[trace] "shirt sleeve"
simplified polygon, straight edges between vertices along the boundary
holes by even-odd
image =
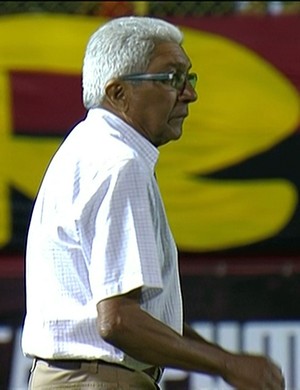
[[[147,296],[153,296],[160,292],[162,288],[161,261],[158,254],[156,238],[155,219],[155,210],[154,199],[151,195],[151,175],[135,160],[129,160],[117,169],[113,169],[89,202],[88,222],[83,229],[88,229],[87,235],[90,242],[90,284],[93,297],[96,303],[103,299],[126,293],[134,289],[141,287],[148,292]]]

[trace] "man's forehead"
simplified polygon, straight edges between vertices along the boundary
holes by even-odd
[[[153,52],[152,59],[151,57],[150,65],[155,65],[168,66],[188,68],[192,65],[189,58],[185,52],[182,46],[173,42],[163,42],[158,44],[157,44]]]

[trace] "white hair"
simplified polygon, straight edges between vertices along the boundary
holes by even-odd
[[[155,18],[138,16],[129,16],[114,19],[103,25],[91,36],[86,48],[83,64],[82,78],[83,94],[83,104],[87,109],[99,107],[105,95],[105,86],[108,81],[126,74],[141,72],[145,72],[148,66],[156,43],[160,41],[169,41],[181,44],[183,39],[183,34],[177,27],[163,20]]]

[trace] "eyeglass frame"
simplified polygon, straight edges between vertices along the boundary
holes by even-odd
[[[163,72],[161,73],[136,73],[125,75],[119,77],[120,80],[129,81],[171,81],[170,85],[177,90],[179,94],[182,94],[186,86],[186,83],[189,82],[189,83],[195,91],[195,89],[198,78],[197,74],[195,72],[184,74],[186,73],[170,72]],[[181,75],[185,77],[182,80],[182,86],[179,88],[174,85],[174,80],[176,84],[176,79],[173,79],[177,76],[181,76]],[[177,80],[178,83],[181,80]]]

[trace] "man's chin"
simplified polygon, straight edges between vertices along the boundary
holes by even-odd
[[[182,130],[180,133],[178,132],[174,135],[173,140],[174,141],[176,141],[180,139],[182,135]]]
[[[174,139],[177,139],[181,137],[182,133],[183,123],[185,118],[181,117],[177,118],[173,118],[172,120],[170,120],[169,124],[172,130],[172,132],[174,135]]]
[[[182,120],[181,123],[179,123],[174,126],[172,126],[172,130],[173,140],[175,140],[179,139],[182,135]]]

